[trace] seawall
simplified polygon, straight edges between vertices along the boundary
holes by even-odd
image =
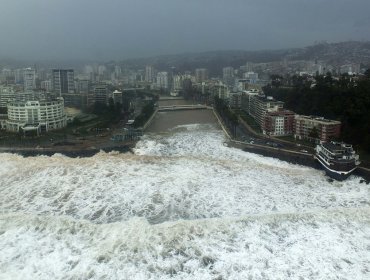
[[[276,158],[290,163],[303,165],[314,168],[319,170],[323,170],[322,166],[317,162],[312,154],[309,154],[300,152],[277,148],[259,145],[246,143],[234,140],[231,136],[227,128],[224,124],[221,118],[215,110],[213,110],[214,114],[228,139],[229,139],[229,146],[241,149],[248,152],[259,154],[264,156]],[[362,167],[359,167],[352,173],[363,178],[368,182],[370,182],[370,169]]]
[[[307,166],[319,169],[321,169],[319,163],[314,159],[313,155],[309,154],[302,153],[281,149],[252,144],[245,144],[241,142],[231,140],[229,145],[233,147],[241,149],[248,152],[255,153],[268,157],[272,157],[289,162],[294,164],[298,164]]]

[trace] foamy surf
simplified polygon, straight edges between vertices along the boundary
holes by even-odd
[[[360,183],[360,178],[353,176],[348,181],[329,183],[323,172],[222,146],[225,139],[221,131],[211,125],[178,126],[168,133],[147,135],[136,145],[135,154],[100,153],[90,158],[69,158],[62,155],[23,158],[18,155],[0,154],[0,257],[0,279],[365,279],[369,277],[370,255],[369,186]]]
[[[1,238],[0,275],[2,279],[70,279],[81,278],[104,279],[218,279],[246,279],[250,278],[263,279],[285,279],[289,278],[324,279],[365,279],[369,269],[369,241],[363,242],[369,235],[369,227],[363,227],[369,224],[369,209],[348,209],[342,210],[297,214],[283,214],[242,217],[238,219],[209,219],[193,221],[177,221],[151,225],[143,218],[134,218],[126,222],[98,225],[87,221],[75,220],[67,217],[11,215],[0,217]]]

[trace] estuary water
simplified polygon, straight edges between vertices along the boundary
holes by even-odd
[[[361,178],[353,176],[343,182],[329,182],[324,172],[231,148],[224,146],[225,137],[219,127],[207,117],[201,123],[175,124],[147,134],[137,143],[134,153],[123,154],[102,152],[90,158],[69,158],[62,155],[30,157],[0,153],[0,279],[273,279],[370,279],[370,206],[369,185],[360,183]],[[169,116],[162,112],[157,121]]]

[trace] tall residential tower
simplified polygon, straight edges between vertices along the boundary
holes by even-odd
[[[53,69],[52,72],[52,83],[54,92],[58,93],[60,97],[61,95],[67,93],[74,93],[74,70],[72,69]]]
[[[24,91],[31,91],[36,88],[36,79],[35,70],[31,68],[27,68],[23,70],[23,77],[24,87]]]

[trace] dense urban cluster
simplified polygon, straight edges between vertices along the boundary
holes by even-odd
[[[74,118],[65,112],[64,107],[74,107],[86,112],[115,111],[119,115],[123,112],[136,112],[129,117],[137,118],[136,126],[145,122],[147,112],[152,110],[156,99],[145,96],[138,96],[138,92],[150,92],[153,97],[158,95],[179,96],[201,103],[213,105],[217,97],[235,113],[242,112],[253,118],[260,128],[263,134],[271,136],[286,136],[293,135],[299,139],[318,140],[327,141],[341,137],[341,121],[336,115],[331,115],[331,119],[323,117],[320,111],[305,115],[299,110],[300,115],[292,111],[297,109],[288,102],[289,111],[281,100],[276,100],[276,89],[292,89],[305,86],[311,88],[319,87],[321,80],[329,75],[333,79],[345,75],[355,81],[363,76],[365,69],[362,65],[353,63],[334,66],[318,61],[291,61],[286,58],[279,62],[256,63],[248,62],[238,68],[229,66],[223,67],[215,77],[209,76],[215,69],[198,68],[181,72],[174,67],[147,65],[141,69],[114,63],[85,65],[81,70],[67,69],[51,69],[34,67],[13,69],[9,67],[3,67],[1,74],[0,97],[0,120],[1,128],[13,132],[21,132],[36,131],[37,134],[64,127]],[[138,100],[144,101],[137,106]],[[141,112],[144,107],[146,112]]]

